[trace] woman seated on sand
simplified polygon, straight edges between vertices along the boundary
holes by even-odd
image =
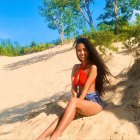
[[[106,83],[109,83],[106,76],[110,74],[107,68],[94,47],[88,39],[84,38],[80,38],[76,40],[74,44],[76,48],[76,55],[80,62],[80,64],[75,64],[73,67],[71,76],[72,82],[72,90],[71,88],[72,95],[71,99],[70,99],[66,108],[63,114],[62,114],[51,123],[50,126],[35,140],[45,140],[45,138],[50,137],[51,140],[56,140],[60,136],[61,136],[63,132],[71,122],[76,116],[76,114],[80,114],[84,116],[90,116],[95,115],[103,110],[104,106],[102,101],[100,97],[101,96],[103,95],[104,89]]]

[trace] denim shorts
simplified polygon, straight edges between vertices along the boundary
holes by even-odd
[[[104,107],[104,105],[102,99],[101,99],[99,94],[96,90],[95,92],[88,94],[87,93],[85,99],[90,101],[97,102],[103,109]]]

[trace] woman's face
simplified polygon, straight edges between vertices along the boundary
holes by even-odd
[[[83,43],[79,43],[76,48],[77,55],[78,57],[81,62],[86,61],[88,61],[89,54]]]

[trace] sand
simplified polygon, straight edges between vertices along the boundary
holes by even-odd
[[[72,44],[68,44],[62,45],[44,51],[23,56],[11,57],[0,56],[0,126],[0,140],[33,140],[59,115],[64,109],[71,95],[70,89],[71,87],[71,70],[74,64],[79,62],[76,57],[75,53],[75,49],[72,49]],[[111,57],[106,63],[109,69],[114,76],[115,77],[108,77],[114,89],[107,89],[106,93],[103,99],[106,105],[105,109],[100,113],[94,116],[78,118],[71,123],[59,139],[62,140],[132,140],[136,140],[140,139],[140,80],[139,79],[130,78],[127,73],[135,61],[131,55],[127,54],[125,50],[122,50],[117,53],[112,53]],[[122,44],[115,44],[120,46]]]

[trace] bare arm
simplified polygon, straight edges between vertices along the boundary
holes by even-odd
[[[74,86],[73,82],[76,70],[76,65],[74,65],[72,70],[71,77],[71,83],[72,87],[71,85],[71,90],[73,97],[77,97],[77,90],[76,86]]]
[[[97,74],[97,67],[94,65],[92,65],[90,70],[88,78],[84,86],[80,96],[79,98],[82,99],[84,99],[86,95],[88,90],[93,83],[96,78]]]

